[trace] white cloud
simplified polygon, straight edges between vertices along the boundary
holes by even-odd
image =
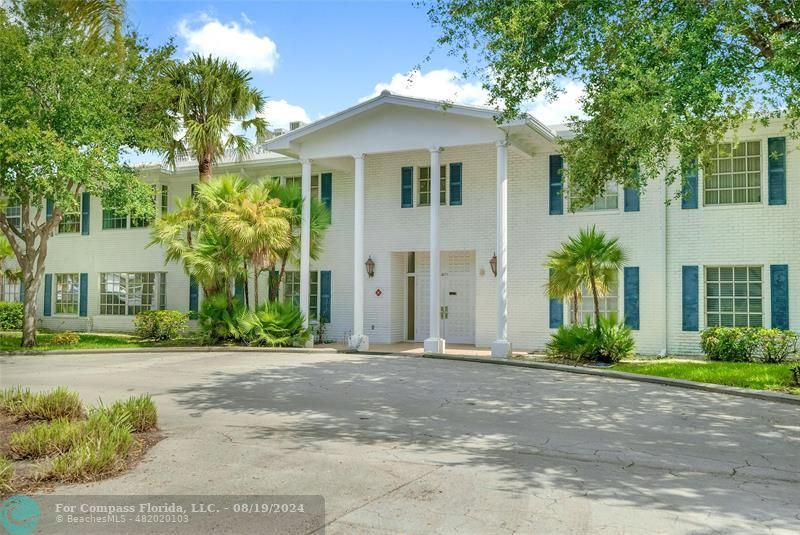
[[[178,35],[185,41],[184,48],[187,53],[197,53],[205,56],[210,55],[234,61],[241,67],[247,70],[273,72],[279,56],[275,42],[266,35],[259,36],[250,29],[242,27],[235,21],[224,23],[207,15],[202,15],[198,21],[191,22],[187,19],[182,19],[178,26]],[[246,25],[250,20],[245,18]]]
[[[482,106],[488,103],[488,94],[479,83],[468,82],[457,72],[447,69],[438,69],[425,73],[415,70],[408,73],[396,73],[388,83],[378,83],[371,94],[359,100],[361,102],[377,96],[384,90],[388,90],[395,94],[420,98],[445,101],[461,104]]]
[[[531,115],[543,123],[548,125],[561,124],[566,122],[569,117],[573,115],[582,116],[580,105],[580,100],[585,94],[585,90],[583,85],[577,82],[571,81],[566,81],[562,86],[563,92],[558,95],[558,98],[551,102],[541,95],[531,103],[523,107]]]
[[[269,124],[270,129],[279,128],[289,129],[289,122],[296,121],[303,121],[305,124],[311,122],[307,112],[300,106],[294,105],[289,103],[285,100],[268,100],[261,115],[265,118]]]

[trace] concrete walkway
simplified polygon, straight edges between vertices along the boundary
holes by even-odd
[[[2,385],[22,384],[38,389],[67,384],[86,399],[108,401],[150,391],[159,405],[162,428],[167,436],[136,470],[114,480],[65,488],[70,493],[167,494],[323,494],[326,500],[327,533],[512,533],[557,534],[796,533],[800,520],[800,413],[795,406],[626,381],[548,371],[397,356],[325,354],[185,353],[121,355],[0,357]]]

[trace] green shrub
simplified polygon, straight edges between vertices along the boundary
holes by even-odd
[[[140,338],[161,341],[175,339],[186,330],[188,323],[188,315],[180,311],[174,310],[152,310],[140,312],[134,317],[134,324],[135,332]]]
[[[79,334],[71,331],[64,332],[58,333],[52,337],[51,342],[53,345],[62,346],[69,346],[76,345],[80,342],[80,338]]]
[[[84,426],[84,432],[80,442],[67,452],[58,455],[54,458],[47,475],[61,481],[82,481],[95,479],[101,475],[121,468],[124,464],[124,458],[133,443],[133,439],[130,426],[119,419],[114,419],[106,410],[92,410]]]
[[[595,327],[588,322],[584,324],[561,325],[546,345],[546,351],[551,356],[564,358],[577,361],[596,361],[613,363],[633,354],[635,346],[630,328],[617,322],[613,316],[609,318],[601,318],[599,327]]]
[[[228,310],[225,296],[212,296],[204,300],[200,313],[200,328],[206,341],[213,343],[224,342],[236,342],[251,345],[277,347],[285,347],[304,344],[310,338],[310,330],[303,326],[304,318],[299,309],[291,302],[269,302],[262,305],[254,312],[247,309],[239,300],[235,300],[232,312]]]
[[[0,495],[13,492],[14,490],[12,483],[15,475],[15,469],[12,461],[1,455],[0,456]]]
[[[24,313],[23,312],[23,304],[15,302],[0,302],[0,331],[22,330]]]
[[[78,394],[70,391],[63,387],[59,387],[51,391],[38,393],[30,396],[23,400],[19,406],[19,410],[15,414],[19,417],[30,419],[36,419],[53,420],[59,418],[77,419],[83,414],[83,408]]]
[[[767,363],[780,363],[797,351],[798,335],[791,331],[751,327],[712,327],[704,330],[701,334],[701,349],[709,360],[735,362],[761,361]]]
[[[297,306],[292,301],[286,302],[268,302],[259,307],[256,312],[246,315],[244,322],[247,327],[247,339],[253,345],[273,347],[284,347],[304,345],[311,335],[310,329],[303,327],[304,316]]]
[[[137,397],[132,397],[124,401],[117,401],[107,407],[101,407],[101,410],[107,411],[112,421],[129,426],[135,432],[145,432],[156,428],[157,422],[157,413],[155,405],[150,395],[145,394]]]
[[[33,424],[23,430],[11,434],[9,441],[9,450],[16,456],[22,458],[34,458],[53,455],[67,451],[80,441],[83,431],[83,424],[77,421],[61,418],[48,422],[41,422]]]

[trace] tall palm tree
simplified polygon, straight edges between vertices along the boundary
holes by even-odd
[[[274,271],[279,265],[278,276],[270,278],[269,297],[271,301],[277,301],[280,284],[284,277],[287,265],[291,261],[298,262],[300,257],[303,197],[300,186],[294,185],[282,185],[274,182],[272,190],[272,195],[280,200],[280,205],[290,210],[288,217],[290,229],[290,240],[286,247],[277,250],[277,261],[269,268]],[[310,256],[311,260],[317,260],[322,252],[322,243],[325,234],[330,225],[330,214],[325,204],[319,200],[312,197],[310,215]]]
[[[253,274],[254,294],[254,308],[258,307],[260,301],[258,280],[260,273],[270,265],[275,265],[278,251],[283,251],[291,245],[291,229],[289,221],[293,210],[281,206],[279,200],[271,195],[271,190],[276,186],[274,181],[265,179],[248,187],[240,197],[228,205],[219,217],[220,229],[229,236],[236,248],[248,257]]]
[[[267,122],[257,115],[262,112],[265,102],[262,92],[252,86],[250,73],[238,67],[235,63],[221,59],[194,54],[186,63],[175,64],[167,70],[166,77],[173,92],[168,113],[173,120],[165,132],[166,158],[168,164],[175,166],[179,158],[192,154],[197,159],[200,182],[206,182],[211,178],[213,164],[221,158],[228,149],[234,150],[240,159],[246,156],[252,148],[252,142],[242,132],[254,129],[257,141],[265,138],[267,131]]]
[[[591,290],[593,300],[595,325],[599,327],[600,319],[599,297],[606,294],[616,281],[620,270],[627,261],[627,255],[618,243],[618,238],[611,239],[593,225],[591,228],[581,229],[576,237],[570,237],[568,241],[562,244],[561,249],[550,254],[546,265],[554,269],[553,276],[554,281],[551,295],[555,297],[570,293],[580,295],[580,289],[585,286]],[[577,315],[576,299],[573,299],[573,321]],[[548,284],[548,293],[552,290]]]

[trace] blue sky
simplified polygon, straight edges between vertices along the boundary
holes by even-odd
[[[128,0],[128,22],[155,45],[174,37],[181,58],[194,51],[233,59],[251,71],[255,84],[270,99],[264,115],[274,127],[286,127],[289,120],[314,120],[355,104],[385,89],[404,94],[478,105],[485,103],[486,93],[477,81],[459,79],[464,66],[440,49],[435,49],[431,61],[423,62],[436,44],[438,30],[431,25],[424,10],[408,1],[192,1],[160,1]],[[531,103],[530,111],[548,123],[560,122],[564,115],[575,111],[575,100],[580,93],[580,87],[571,86],[564,97],[554,104],[539,102]],[[422,62],[422,70],[412,74],[409,82],[409,71]]]

